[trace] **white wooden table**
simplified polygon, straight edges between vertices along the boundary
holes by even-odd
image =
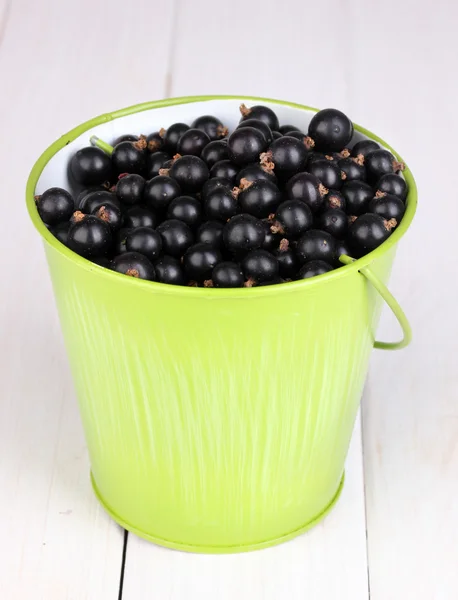
[[[0,178],[1,185],[0,302],[0,598],[7,600],[116,600],[122,596],[123,600],[284,600],[452,600],[458,597],[458,379],[457,188],[454,177],[458,138],[456,66],[458,57],[457,6],[452,0],[363,2],[355,0],[321,2],[233,0],[229,3],[205,0],[157,2],[146,0],[100,2],[85,0],[0,0]],[[167,96],[209,93],[251,94],[282,98],[319,107],[336,106],[386,139],[407,159],[418,183],[420,206],[411,231],[401,243],[390,287],[410,317],[416,338],[407,350],[397,353],[375,352],[347,464],[347,481],[341,500],[331,515],[311,532],[276,548],[243,555],[209,556],[185,554],[156,547],[124,532],[103,513],[90,489],[88,459],[41,244],[26,215],[23,196],[27,175],[38,154],[63,132],[94,115],[139,102]],[[390,315],[382,321],[378,336],[388,339],[398,336]]]

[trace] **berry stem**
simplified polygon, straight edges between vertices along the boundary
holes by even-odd
[[[90,139],[90,143],[94,146],[95,146],[101,149],[107,154],[111,156],[113,152],[113,146],[112,146],[106,142],[97,137],[97,136],[93,135]]]

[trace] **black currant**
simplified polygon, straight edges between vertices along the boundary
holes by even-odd
[[[189,130],[189,126],[183,123],[175,123],[168,128],[165,133],[163,138],[164,144],[164,150],[171,155],[176,154],[179,140],[185,131]]]
[[[376,182],[384,175],[388,173],[394,173],[404,169],[404,165],[396,160],[392,154],[387,150],[379,149],[372,152],[365,157],[364,163],[366,167],[370,181]]]
[[[305,279],[317,276],[328,272],[333,270],[333,267],[327,262],[322,260],[316,259],[318,260],[312,260],[307,262],[301,267],[297,273],[297,279]]]
[[[140,203],[143,199],[143,195],[145,184],[144,178],[138,174],[128,174],[128,175],[121,177],[118,181],[115,192],[118,199],[125,205],[132,205]]]
[[[213,165],[210,171],[210,177],[212,178],[225,179],[234,182],[236,176],[239,171],[239,167],[232,162],[232,161],[228,159],[223,160],[219,161]]]
[[[272,134],[273,140],[274,140],[278,139],[282,137],[282,135],[281,133],[277,131],[273,131]],[[266,285],[265,282],[264,284],[260,284],[262,285]]]
[[[112,155],[112,163],[116,172],[119,174],[126,173],[141,173],[144,171],[146,163],[146,155],[145,151],[146,145],[146,140],[143,138],[136,142],[122,142],[114,147]]]
[[[126,135],[122,135],[115,139],[116,140],[112,143],[113,147],[122,142],[128,141],[131,142],[135,142],[139,140],[139,136],[132,134],[124,134]]]
[[[405,200],[407,195],[407,185],[404,179],[399,175],[392,173],[387,173],[380,178],[377,183],[375,187],[378,192],[389,194],[396,196],[402,200]]]
[[[104,256],[100,256],[102,257],[95,257],[91,258],[91,262],[92,262],[104,268],[112,270],[112,261],[108,258]]]
[[[341,172],[338,166],[334,161],[330,161],[326,159],[321,159],[313,162],[308,166],[308,170],[311,174],[315,175],[326,188],[340,189],[342,185],[343,181],[341,177]]]
[[[283,134],[287,137],[292,137],[298,140],[305,146],[307,150],[311,150],[314,146],[314,142],[310,137],[306,135],[302,132],[298,130],[293,130]]]
[[[340,255],[345,255],[351,257],[351,253],[350,249],[346,240],[336,240],[335,261],[335,266],[345,266],[339,260]]]
[[[265,235],[265,230],[262,221],[256,218],[251,215],[242,213],[231,218],[224,227],[223,232],[223,240],[226,247],[229,251],[235,254],[240,255],[254,249],[260,248],[264,241]]]
[[[237,174],[235,178],[235,185],[239,186],[242,179],[253,182],[259,180],[266,180],[276,184],[277,182],[277,178],[273,172],[269,169],[265,170],[259,163],[253,163],[241,169]]]
[[[150,207],[160,212],[166,211],[171,201],[182,193],[180,186],[176,180],[170,177],[163,175],[159,175],[146,182],[143,195],[145,204]]]
[[[272,142],[267,152],[260,154],[261,165],[268,170],[274,170],[275,174],[285,179],[290,177],[305,167],[308,152],[304,144],[295,138],[287,136],[284,136]]]
[[[248,127],[252,127],[259,130],[264,136],[266,140],[268,146],[273,140],[272,132],[269,126],[264,122],[260,120],[251,118],[241,121],[237,128],[238,129]]]
[[[288,200],[281,203],[278,207],[273,219],[273,223],[270,230],[275,233],[279,233],[293,239],[297,238],[313,227],[313,218],[311,210],[305,203],[300,200]]]
[[[154,132],[150,134],[146,138],[147,148],[150,153],[155,153],[162,150],[164,147],[164,139],[166,132],[162,127],[159,131]]]
[[[192,127],[202,131],[208,136],[210,140],[218,140],[225,137],[228,133],[228,129],[223,124],[220,120],[213,116],[207,115],[199,117],[192,123]]]
[[[268,144],[264,134],[258,129],[251,127],[236,129],[230,136],[228,140],[228,147],[229,157],[236,165],[244,165],[256,161],[262,152],[266,149]]]
[[[319,218],[319,225],[320,229],[327,232],[336,238],[343,238],[346,234],[348,227],[348,216],[343,210],[336,208],[329,209],[322,213]]]
[[[67,246],[68,242],[68,232],[72,224],[69,220],[65,222],[62,222],[56,225],[55,227],[51,228],[51,231],[56,238],[62,243]]]
[[[155,264],[155,266],[157,281],[161,283],[175,285],[186,285],[186,278],[180,260],[174,257],[165,255],[160,258]]]
[[[236,263],[228,261],[217,263],[212,272],[212,282],[214,287],[223,288],[235,288],[244,286],[245,279],[242,271],[239,265]]]
[[[271,280],[277,277],[279,273],[279,264],[277,258],[267,251],[262,249],[257,249],[249,252],[242,260],[241,266],[247,281],[245,285],[250,287],[258,283]]]
[[[84,257],[103,256],[109,252],[113,241],[111,230],[108,224],[96,217],[91,215],[87,215],[77,210],[73,215],[72,220],[72,224],[68,232],[67,244],[70,249]]]
[[[304,172],[294,175],[287,183],[285,189],[287,195],[289,199],[300,200],[309,206],[310,210],[314,213],[318,212],[323,205],[323,199],[328,190],[324,186],[317,177],[309,173]]]
[[[137,205],[127,210],[125,215],[124,226],[128,228],[143,227],[148,227],[155,228],[158,222],[158,219],[155,212],[148,208],[142,205]]]
[[[264,240],[261,246],[261,248],[272,252],[278,249],[280,243],[282,239],[281,233],[275,233],[271,231],[271,223],[268,221],[261,221],[264,228],[265,234]]]
[[[163,168],[167,168],[166,165],[170,160],[170,155],[162,151],[159,151],[154,153],[147,155],[146,161],[146,165],[144,173],[146,179],[151,179],[159,174],[159,170]]]
[[[169,172],[169,176],[177,181],[179,185],[184,192],[192,193],[200,190],[205,182],[210,178],[209,170],[205,162],[200,157],[190,155],[180,157],[174,160]]]
[[[111,158],[104,151],[97,147],[90,146],[81,149],[76,152],[71,159],[70,164],[70,171],[76,181],[81,184],[86,186],[103,184],[107,181],[110,181],[113,175]]]
[[[243,103],[240,107],[240,111],[242,116],[241,120],[254,119],[259,120],[265,123],[269,126],[271,130],[279,130],[279,122],[278,118],[272,109],[265,106],[259,105],[253,106],[249,108]]]
[[[378,192],[378,195],[371,200],[368,206],[368,212],[377,214],[388,220],[395,219],[399,223],[404,215],[405,209],[404,202],[396,196],[389,194],[383,194]]]
[[[201,153],[201,157],[205,162],[209,168],[212,168],[217,162],[228,159],[229,155],[228,151],[227,142],[226,140],[215,140],[217,141],[212,141],[204,147]]]
[[[90,214],[92,214],[108,224],[113,232],[119,230],[123,224],[124,218],[120,209],[112,204],[106,204],[98,207]]]
[[[353,125],[349,118],[339,110],[333,109],[325,109],[316,113],[312,118],[309,125],[308,134],[314,141],[317,150],[322,151],[340,151],[349,143],[353,135]]]
[[[204,200],[204,209],[207,219],[221,221],[225,222],[237,213],[238,209],[238,205],[236,196],[232,190],[223,187],[219,187],[207,193]]]
[[[341,171],[341,179],[346,182],[358,180],[365,181],[366,177],[366,170],[364,164],[361,164],[357,161],[360,159],[345,158],[341,158],[337,164]]]
[[[345,211],[346,207],[346,201],[344,196],[341,191],[334,190],[330,189],[323,199],[323,210],[334,209],[340,209]]]
[[[210,138],[205,132],[199,129],[187,129],[180,138],[177,145],[177,152],[182,155],[191,155],[200,156],[202,151],[206,145],[210,143]]]
[[[225,189],[231,191],[233,187],[230,181],[224,178],[215,177],[206,181],[202,188],[201,193],[201,197],[204,201],[207,195],[217,189]]]
[[[156,277],[155,269],[153,265],[147,257],[136,252],[126,252],[115,257],[112,261],[111,265],[113,270],[119,273],[133,277],[147,280],[154,281]]]
[[[351,156],[361,159],[365,159],[367,155],[376,150],[381,149],[378,143],[372,140],[365,139],[356,143],[351,151]]]
[[[221,248],[223,244],[223,223],[219,221],[207,221],[200,226],[197,232],[196,239],[197,242],[207,243],[217,248]]]
[[[367,213],[358,217],[350,226],[348,236],[348,243],[354,254],[358,257],[362,256],[372,251],[385,241],[390,235],[392,230],[397,224],[396,219],[387,220],[377,214]]]
[[[202,209],[200,201],[196,198],[192,196],[180,196],[173,199],[170,203],[167,210],[167,219],[177,219],[182,221],[192,228],[196,227],[201,223],[202,217]]]
[[[73,213],[75,208],[75,203],[73,198],[70,193],[63,189],[58,187],[53,187],[48,189],[41,195],[35,197],[35,200],[38,212],[43,222],[50,226],[69,220]]]
[[[274,253],[279,265],[279,270],[280,276],[286,279],[293,278],[296,272],[298,267],[298,263],[295,252],[291,247],[287,239],[283,238],[280,242],[279,247]]]
[[[115,255],[121,254],[127,251],[126,246],[127,237],[129,233],[133,229],[130,227],[125,227],[116,232],[114,239],[113,251]]]
[[[324,231],[314,229],[307,232],[298,240],[296,248],[296,253],[300,263],[302,264],[314,260],[322,260],[331,264],[332,264],[335,258],[336,241],[332,235]]]
[[[293,125],[285,124],[287,125],[283,125],[278,128],[278,132],[282,134],[283,135],[285,135],[289,132],[294,131],[300,131],[299,128]]]
[[[240,185],[241,189],[238,195],[238,202],[243,212],[247,213],[259,218],[265,218],[276,210],[281,201],[281,192],[275,184],[267,180],[259,180],[252,182],[242,178]]]
[[[183,265],[185,272],[190,279],[198,282],[202,282],[211,278],[213,269],[222,259],[219,249],[206,243],[198,243],[189,247],[186,251],[183,258]]]
[[[194,236],[190,227],[183,222],[176,219],[171,219],[163,221],[157,228],[157,231],[162,235],[163,247],[164,253],[176,257],[181,257],[185,252],[194,242]]]
[[[342,188],[342,193],[346,202],[346,212],[351,215],[359,215],[365,212],[370,201],[374,195],[373,189],[366,183],[358,181],[353,181],[344,184]]]
[[[142,254],[152,261],[156,260],[160,255],[162,248],[162,239],[160,234],[151,228],[147,227],[138,227],[129,231],[126,238],[126,250],[129,252],[136,252]]]
[[[76,198],[75,206],[78,208],[82,206],[84,202],[85,197],[94,192],[99,192],[101,191],[106,192],[108,191],[107,187],[103,186],[90,186],[89,188],[85,188],[81,190],[78,194]]]
[[[121,204],[119,200],[115,194],[106,190],[92,192],[83,197],[79,205],[78,209],[83,212],[89,214],[93,213],[97,207],[109,204],[121,209]]]

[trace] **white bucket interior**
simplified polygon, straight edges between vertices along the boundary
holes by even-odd
[[[68,164],[73,154],[78,150],[90,144],[90,136],[94,135],[111,144],[118,137],[125,134],[148,134],[158,130],[162,127],[166,128],[176,122],[183,122],[191,125],[192,121],[201,115],[210,114],[217,117],[232,131],[240,121],[239,105],[244,102],[248,106],[261,103],[273,109],[279,118],[280,124],[292,124],[306,132],[314,112],[271,102],[261,102],[233,99],[227,100],[210,100],[151,109],[112,120],[96,126],[88,130],[55,154],[45,167],[37,183],[35,194],[42,194],[47,188],[55,186],[70,190],[71,186],[68,176]],[[365,138],[361,133],[355,132],[352,143]]]

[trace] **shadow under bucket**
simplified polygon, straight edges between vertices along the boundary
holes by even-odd
[[[95,118],[58,139],[37,161],[27,183],[27,205],[34,225],[43,238],[56,299],[75,384],[91,462],[93,487],[104,508],[123,527],[158,544],[187,551],[217,553],[245,551],[269,546],[296,536],[314,524],[332,507],[342,489],[344,464],[367,370],[383,296],[402,324],[406,338],[398,344],[377,344],[381,347],[401,347],[410,341],[410,329],[401,309],[385,287],[399,240],[411,223],[416,207],[416,187],[409,169],[404,174],[409,187],[405,217],[389,239],[372,253],[335,271],[308,280],[251,289],[214,289],[171,286],[139,280],[104,269],[71,252],[48,231],[37,213],[33,196],[54,185],[70,189],[67,173],[68,158],[77,150],[89,144],[91,134],[110,142],[124,133],[148,133],[177,121],[188,122],[203,114],[213,114],[234,129],[241,102],[266,104],[275,110],[281,120],[306,130],[314,111],[306,106],[260,98],[220,97],[190,97],[147,103]],[[379,138],[359,127],[355,127],[356,138],[371,137],[400,157]]]

